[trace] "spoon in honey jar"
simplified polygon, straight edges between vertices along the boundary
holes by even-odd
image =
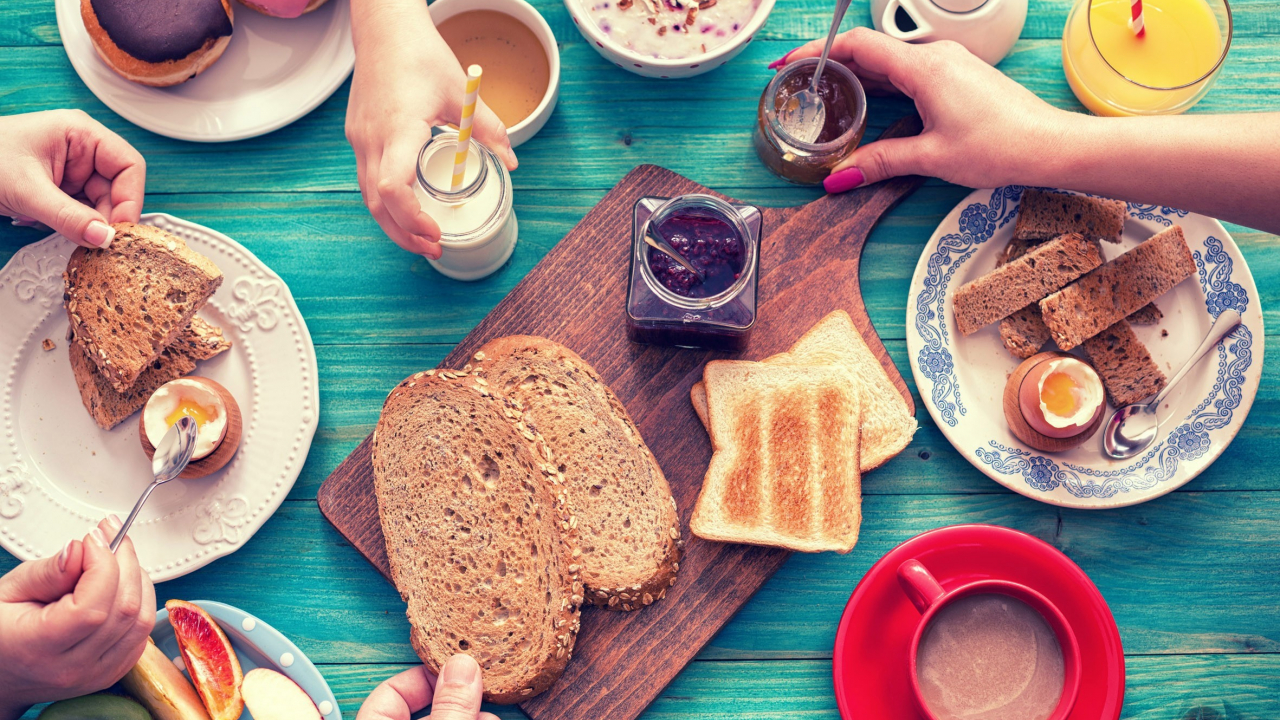
[[[788,100],[782,109],[780,121],[785,131],[797,140],[808,143],[816,141],[825,125],[826,109],[818,89],[818,85],[843,18],[852,0],[837,0],[835,13],[824,48],[811,80],[808,88],[797,93]]]
[[[686,270],[696,276],[701,281],[705,280],[705,273],[690,262],[663,239],[658,236],[655,230],[646,224],[643,238],[646,243],[669,257]]]

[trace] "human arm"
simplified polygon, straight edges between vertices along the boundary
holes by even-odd
[[[1271,200],[1280,184],[1280,146],[1270,140],[1280,134],[1280,113],[1103,118],[1057,109],[953,42],[910,45],[862,27],[839,35],[831,55],[863,78],[870,92],[899,91],[913,99],[925,125],[920,136],[867,143],[835,168],[826,185],[835,192],[900,175],[920,173],[975,188],[1022,184],[1072,189],[1131,201],[1176,207],[1280,233],[1280,205]],[[822,43],[814,41],[786,55],[785,62],[820,54]]]
[[[154,586],[139,564],[131,541],[127,537],[113,556],[107,546],[120,524],[114,516],[96,526],[85,539],[69,542],[58,556],[24,563],[0,578],[0,664],[0,720],[16,720],[34,703],[66,699],[105,689],[123,677],[138,661],[155,621],[156,605]]]
[[[365,202],[378,224],[395,243],[411,252],[438,259],[440,230],[435,221],[422,210],[414,193],[418,153],[431,134],[431,127],[459,121],[466,79],[463,69],[435,28],[424,0],[351,0],[351,12],[356,61],[346,119],[346,135],[355,152],[360,189]],[[518,165],[504,126],[494,113],[480,102],[473,120],[473,136],[496,153],[510,171]]]
[[[114,235],[109,223],[138,221],[141,212],[145,182],[145,162],[141,154],[122,138],[79,110],[56,110],[0,117],[0,194],[0,214],[15,217],[15,224],[44,224],[77,243],[89,247],[105,247]]]
[[[447,661],[438,680],[422,666],[405,671],[381,683],[368,697],[359,710],[356,720],[409,720],[412,714],[431,704],[432,710],[429,720],[499,720],[495,715],[480,711],[483,688],[479,667],[475,660],[465,655],[455,655]]]

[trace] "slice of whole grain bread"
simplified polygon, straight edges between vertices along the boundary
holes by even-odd
[[[1043,321],[1037,301],[1017,311],[1001,321],[999,329],[1002,340],[1006,348],[1015,356],[1025,359],[1037,354],[1050,339],[1050,333]],[[997,267],[1024,255],[1035,246],[1035,241],[1021,240],[1014,238],[1008,243],[997,259]],[[1130,323],[1145,325],[1156,324],[1164,316],[1154,303],[1150,303],[1132,314],[1127,318]]]
[[[582,579],[587,588],[586,599],[594,604],[629,612],[661,599],[674,583],[681,554],[680,524],[675,501],[663,473],[624,407],[592,367],[570,349],[542,337],[511,336],[489,341],[474,354],[473,372],[487,380],[490,388],[523,405],[526,421],[535,426],[554,452],[565,480],[569,509],[577,519],[581,549]]]
[[[956,327],[962,335],[971,335],[987,325],[994,323],[1059,289],[1102,264],[1102,255],[1097,242],[1073,233],[1060,236],[1033,249],[1027,253],[962,286],[953,294],[952,303]]]
[[[1195,264],[1180,226],[1174,225],[1040,301],[1042,317],[1054,340],[1062,350],[1069,350],[1120,321],[1157,298],[1194,273]]]
[[[73,333],[95,365],[116,391],[125,392],[154,360],[169,346],[221,284],[223,275],[212,261],[187,247],[182,239],[156,227],[129,223],[117,223],[115,238],[108,249],[75,249],[64,272],[64,302]]]
[[[1137,402],[1157,393],[1167,384],[1167,378],[1152,359],[1147,349],[1135,335],[1128,321],[1121,320],[1100,333],[1084,341],[1083,347],[1103,381],[1104,385],[1113,405],[1118,408]]]
[[[856,380],[862,404],[860,470],[865,473],[879,467],[907,447],[918,427],[904,400],[877,357],[873,354],[846,310],[836,310],[826,316],[804,334],[788,351],[766,358],[762,363],[802,367],[823,366],[839,366],[852,373]],[[705,427],[709,427],[705,383],[700,381],[692,386],[690,396],[696,412]]]
[[[222,330],[197,317],[193,317],[190,323],[170,346],[166,347],[125,392],[118,392],[98,370],[81,343],[74,339],[68,343],[71,366],[85,408],[102,429],[109,430],[142,408],[155,390],[166,383],[193,371],[198,361],[209,359],[229,349],[232,343],[223,337]]]
[[[1014,238],[1021,240],[1045,240],[1067,233],[1078,233],[1090,238],[1116,243],[1120,240],[1128,207],[1122,201],[1094,198],[1064,193],[1029,189],[1024,192],[1020,201],[1014,231]]]
[[[411,645],[430,671],[436,674],[451,655],[462,652],[473,656],[482,668],[486,700],[499,703],[516,703],[546,690],[561,674],[572,656],[583,595],[575,518],[568,511],[562,479],[549,446],[526,421],[518,405],[489,391],[481,380],[467,372],[428,371],[406,378],[388,395],[371,443],[375,490],[393,581],[407,604]]]
[[[690,522],[693,533],[708,540],[776,546],[804,552],[849,552],[856,543],[861,521],[860,430],[862,406],[856,383],[847,369],[831,366],[800,367],[737,361],[711,361],[704,372],[714,453]]]

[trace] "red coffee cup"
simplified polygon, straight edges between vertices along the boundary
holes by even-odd
[[[1066,720],[1073,708],[1079,691],[1081,679],[1080,652],[1075,634],[1060,610],[1044,596],[1027,586],[1003,580],[978,580],[946,591],[920,561],[910,558],[900,565],[897,572],[900,584],[908,597],[921,613],[921,619],[914,631],[908,655],[910,682],[916,707],[921,715],[928,720],[940,720],[926,705],[918,677],[917,659],[920,643],[932,621],[943,608],[962,598],[985,594],[1002,594],[1023,602],[1039,613],[1056,635],[1063,657],[1063,689],[1058,704],[1047,720]]]

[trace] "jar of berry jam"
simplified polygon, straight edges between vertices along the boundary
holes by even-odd
[[[693,194],[670,198],[643,197],[635,206],[633,224],[633,247],[627,303],[628,337],[640,343],[711,349],[732,352],[745,349],[756,318],[759,249],[763,220],[760,210],[754,206],[731,204],[709,195]],[[646,233],[653,233],[702,273],[700,277],[645,241]]]
[[[818,58],[808,58],[785,65],[767,85],[759,101],[757,124],[753,138],[756,151],[767,168],[784,179],[798,184],[813,185],[821,183],[836,164],[853,153],[862,139],[867,123],[866,97],[862,85],[848,68],[838,62],[828,61],[817,86],[826,111],[825,121],[816,138],[809,142],[792,135],[804,128],[786,128],[783,110],[796,94],[808,88],[818,63]]]

